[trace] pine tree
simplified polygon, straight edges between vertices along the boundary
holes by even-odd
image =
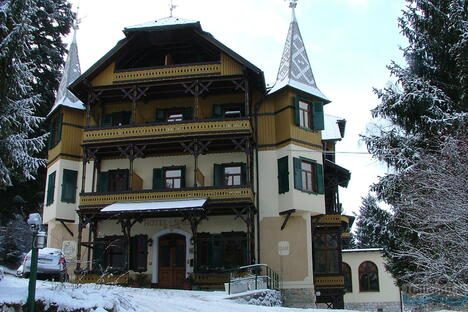
[[[41,97],[33,92],[34,75],[33,77],[34,64],[30,61],[31,43],[33,28],[30,17],[33,13],[32,8],[32,0],[16,0],[2,3],[2,9],[0,13],[0,70],[1,74],[0,79],[0,187],[11,186],[13,178],[24,179],[33,179],[37,169],[45,164],[44,160],[33,156],[39,153],[45,146],[45,136],[31,136],[42,122],[42,118],[35,116],[35,112]]]
[[[8,222],[6,226],[0,228],[0,263],[8,266],[14,268],[18,267],[24,253],[28,252],[31,248],[32,238],[32,234],[29,226],[20,215],[15,215],[13,219]]]
[[[62,74],[62,66],[64,62],[64,56],[67,51],[63,39],[70,31],[74,20],[75,15],[71,10],[71,5],[68,1],[60,0],[35,0],[36,12],[30,19],[35,27],[32,33],[32,47],[30,57],[35,66],[33,72],[35,78],[33,86],[34,92],[41,95],[41,99],[40,104],[37,110],[37,115],[43,117],[47,115],[53,105],[55,98],[55,94],[60,82],[60,78]],[[46,152],[44,148],[44,156]]]
[[[3,0],[0,4],[3,8],[0,14],[1,40],[11,32],[13,19],[24,18],[30,21],[26,25],[34,25],[23,32],[28,35],[23,37],[26,48],[22,51],[28,64],[28,69],[33,78],[28,81],[28,94],[35,94],[33,112],[34,116],[45,117],[53,104],[55,96],[55,92],[58,88],[64,56],[66,50],[62,39],[70,31],[74,16],[69,2],[61,0],[30,0],[26,2],[28,9],[20,12],[22,16],[17,16],[11,5],[15,1]],[[36,212],[43,200],[43,192],[45,180],[45,167],[39,167],[35,178],[31,180],[34,170],[29,171],[30,175],[15,174],[17,168],[12,168],[7,164],[3,166],[12,172],[5,182],[0,183],[0,200],[3,204],[0,210],[0,221],[7,220],[19,211],[13,199],[19,195],[26,200],[23,206],[24,212]],[[47,154],[46,146],[41,147],[38,143],[35,151],[29,154],[34,160],[45,158]],[[28,132],[28,138],[41,137],[47,130],[46,126],[31,127],[32,132]],[[8,43],[12,48],[16,49],[14,40]],[[4,61],[8,60],[11,55],[5,55]],[[3,64],[1,70],[9,70]],[[17,2],[13,7],[24,4]],[[8,84],[16,84],[13,79]],[[5,90],[9,90],[9,85],[5,85]],[[11,130],[7,130],[21,132],[22,129]],[[2,133],[2,139],[6,134]]]
[[[391,214],[387,211],[378,206],[377,199],[370,194],[367,196],[362,198],[362,202],[359,214],[357,218],[356,225],[355,239],[356,241],[356,248],[382,248],[388,245],[389,236],[388,227]]]
[[[429,290],[423,285],[431,280],[434,285],[447,280],[442,272],[438,271],[439,280],[432,274],[434,269],[417,262],[415,258],[408,254],[410,245],[427,255],[438,253],[430,245],[422,244],[422,234],[425,230],[422,224],[429,221],[435,202],[439,202],[438,209],[448,215],[452,213],[452,208],[460,206],[459,197],[440,198],[435,195],[431,209],[421,201],[412,202],[416,183],[407,183],[409,176],[427,177],[433,169],[427,166],[427,159],[432,159],[436,168],[446,160],[447,156],[443,151],[452,138],[457,142],[460,132],[466,131],[468,116],[468,38],[467,5],[465,0],[407,0],[408,4],[398,22],[402,32],[408,39],[409,45],[402,50],[406,60],[406,66],[401,66],[393,62],[388,68],[397,81],[383,90],[374,90],[381,101],[372,112],[373,117],[384,121],[384,125],[374,133],[364,136],[369,152],[376,158],[386,163],[394,172],[381,178],[373,187],[379,198],[392,206],[394,211],[388,227],[392,237],[385,247],[385,254],[388,260],[388,267],[400,284],[407,283],[420,286],[421,291]],[[431,229],[441,238],[451,236],[447,234],[451,224]],[[449,257],[448,262],[458,259],[456,250],[451,250],[447,247],[445,257]],[[414,215],[415,210],[422,219],[421,222],[409,222]],[[438,193],[421,188],[420,196]],[[458,157],[466,159],[466,151]],[[466,208],[462,212],[466,218]],[[453,245],[446,240],[447,246]],[[462,195],[467,196],[462,188]]]

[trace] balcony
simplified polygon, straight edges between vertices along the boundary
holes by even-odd
[[[161,66],[160,68],[156,68],[137,70],[115,71],[113,74],[113,83],[121,83],[145,80],[153,80],[184,77],[221,75],[223,67],[220,62],[212,62],[212,63],[185,65]]]
[[[80,210],[101,208],[107,205],[118,202],[122,203],[127,202],[155,201],[160,200],[170,200],[196,198],[208,198],[210,202],[235,203],[253,203],[254,199],[254,195],[252,189],[248,186],[240,186],[238,187],[204,187],[177,189],[158,191],[151,190],[118,192],[100,193],[83,193],[80,197]]]
[[[91,128],[85,129],[83,140],[84,144],[97,142],[128,141],[134,141],[161,138],[176,138],[192,136],[217,135],[229,134],[234,135],[243,135],[252,133],[251,124],[249,118],[238,118],[236,119],[223,119],[209,120],[211,119],[172,123],[142,124],[118,126],[95,129]]]

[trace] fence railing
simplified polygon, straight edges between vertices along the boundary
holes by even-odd
[[[252,290],[263,289],[268,289],[279,290],[280,286],[280,276],[275,272],[266,264],[254,264],[252,265],[242,266],[238,268],[229,270],[229,281],[227,287],[228,294],[235,293]]]

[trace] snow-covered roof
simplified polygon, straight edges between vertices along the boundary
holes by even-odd
[[[344,119],[342,118],[326,114],[324,114],[324,130],[322,130],[322,140],[341,140],[343,137],[341,130],[340,131],[339,121],[344,121]]]
[[[206,197],[202,199],[176,200],[166,201],[137,202],[119,203],[115,203],[105,207],[100,212],[125,212],[148,211],[166,211],[170,210],[191,209],[203,208],[207,200]]]
[[[294,8],[292,8],[292,18],[286,40],[278,72],[276,83],[268,93],[272,94],[287,86],[289,86],[322,99],[328,103],[330,101],[320,90],[317,86],[301,34],[298,25],[295,15]]]
[[[383,251],[383,248],[365,248],[361,249],[343,249],[342,252],[378,252]]]
[[[68,90],[68,86],[80,76],[81,74],[76,38],[76,28],[75,30],[72,41],[64,68],[63,73],[59,87],[57,91],[56,99],[54,104],[48,115],[49,116],[57,109],[61,106],[64,106],[82,110],[86,109],[85,108],[82,102],[73,94]]]
[[[124,32],[130,31],[138,29],[150,28],[151,29],[161,27],[172,26],[181,25],[198,24],[199,22],[197,21],[179,18],[178,17],[170,16],[171,17],[167,17],[155,20],[140,24],[127,27],[124,28]]]

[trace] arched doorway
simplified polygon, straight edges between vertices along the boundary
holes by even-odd
[[[158,287],[163,288],[182,288],[186,273],[186,237],[183,235],[175,233],[172,233],[161,236],[159,239],[158,250]]]

